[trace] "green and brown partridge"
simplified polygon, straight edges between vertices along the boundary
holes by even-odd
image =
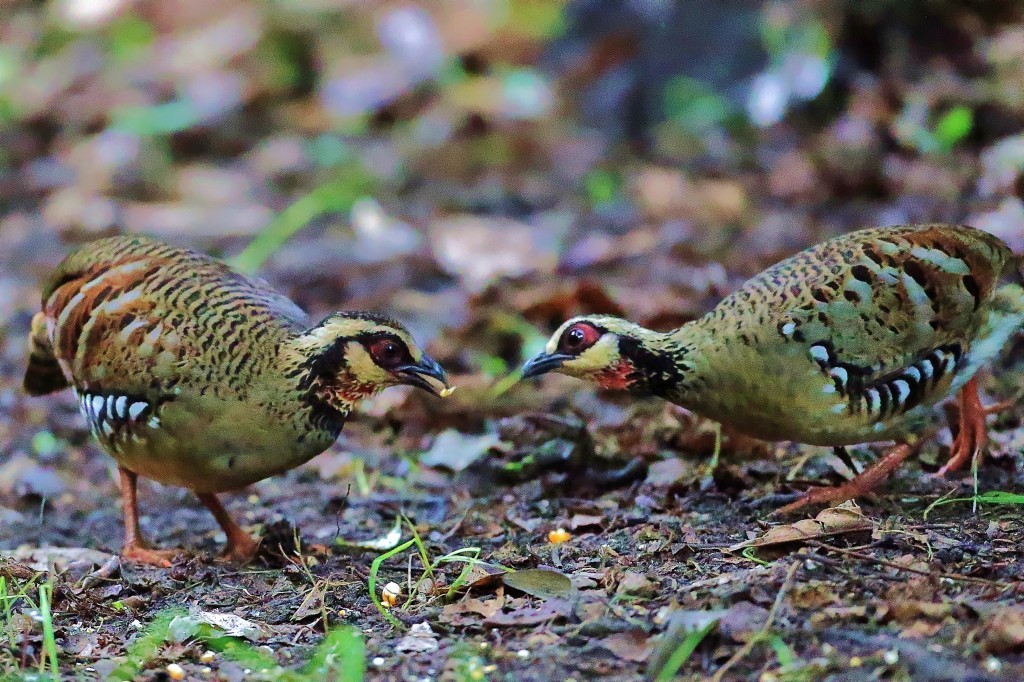
[[[1017,284],[998,284],[1013,259],[1010,249],[995,236],[966,226],[923,225],[860,230],[813,246],[753,277],[705,316],[664,334],[615,317],[587,316],[570,319],[555,332],[544,351],[523,368],[525,378],[553,371],[596,382],[600,386],[659,396],[753,437],[836,447],[892,439],[901,444],[854,480],[840,487],[813,490],[787,510],[811,503],[836,501],[864,493],[893,471],[913,451],[909,443],[936,403],[959,391],[960,423],[952,455],[942,472],[957,468],[982,450],[987,436],[984,411],[979,400],[975,373],[996,355],[1024,321],[1024,288]]]
[[[72,386],[94,435],[119,466],[126,529],[124,556],[167,566],[170,553],[149,549],[141,536],[137,522],[136,476],[193,490],[227,533],[227,555],[245,560],[257,551],[257,542],[234,522],[215,493],[235,489],[300,465],[332,445],[356,403],[388,386],[410,384],[440,395],[448,393],[446,374],[434,360],[424,355],[402,324],[368,313],[336,312],[312,327],[301,309],[262,281],[237,272],[214,258],[135,235],[92,241],[65,259],[43,290],[43,310],[34,317],[24,387],[29,394],[40,395]]]

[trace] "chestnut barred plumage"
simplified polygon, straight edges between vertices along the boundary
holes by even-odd
[[[136,476],[191,489],[211,511],[227,534],[229,556],[243,560],[255,552],[258,544],[235,524],[214,494],[246,485],[302,464],[329,447],[341,430],[347,415],[359,401],[391,385],[410,384],[437,394],[448,387],[445,373],[434,360],[424,355],[403,325],[380,315],[357,312],[339,312],[310,327],[303,311],[263,281],[239,273],[212,257],[138,236],[123,236],[91,242],[66,258],[43,289],[43,310],[33,318],[29,361],[24,381],[25,392],[36,396],[71,386],[77,393],[82,412],[97,440],[118,463],[124,500],[127,557],[167,566],[167,553],[148,549],[139,533],[135,497]]]
[[[756,275],[704,317],[663,334],[615,317],[583,316],[566,321],[552,336],[544,353],[526,363],[524,377],[555,371],[612,388],[659,396],[754,437],[830,446],[905,439],[917,430],[935,404],[960,390],[960,425],[952,456],[942,472],[961,466],[985,446],[986,427],[974,376],[1024,323],[1024,289],[1018,284],[998,285],[1014,256],[996,236],[965,226],[923,225],[860,230],[814,246]],[[862,475],[862,481],[878,482],[912,451],[905,446]],[[861,484],[814,492],[790,508],[864,492]]]

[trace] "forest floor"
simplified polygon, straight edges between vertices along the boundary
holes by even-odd
[[[672,405],[595,394],[566,378],[552,378],[488,403],[471,377],[455,377],[465,386],[444,403],[418,393],[386,393],[350,424],[337,445],[305,466],[226,498],[232,512],[264,537],[260,558],[248,566],[230,566],[216,558],[223,539],[213,520],[185,490],[142,484],[143,531],[160,546],[188,548],[171,569],[146,568],[115,557],[123,532],[113,464],[90,439],[70,393],[30,400],[18,395],[18,375],[7,365],[2,389],[12,454],[0,466],[0,491],[7,502],[0,531],[7,610],[1,624],[20,646],[9,653],[8,667],[46,657],[46,633],[39,625],[38,586],[52,585],[52,621],[61,670],[84,679],[164,679],[171,663],[197,679],[282,679],[282,669],[300,670],[328,631],[354,625],[363,639],[327,642],[351,660],[366,661],[368,679],[529,680],[636,679],[678,666],[683,679],[836,680],[1007,680],[1024,678],[1024,571],[1020,498],[992,496],[1020,485],[1020,407],[998,417],[993,439],[996,455],[981,466],[979,489],[990,493],[974,511],[971,472],[934,477],[947,448],[931,442],[861,506],[825,511],[816,524],[772,516],[790,493],[850,475],[838,458],[823,449],[769,446],[725,434],[722,458],[712,471],[715,428]],[[389,581],[401,586],[398,602],[384,613],[374,604]],[[551,406],[510,416],[503,414],[521,403]],[[856,450],[862,467],[878,449]]]
[[[560,375],[509,387],[504,380],[565,318],[582,313],[613,313],[661,330],[695,319],[766,266],[824,239],[864,226],[932,222],[969,223],[996,234],[1024,254],[1024,64],[1020,2],[929,3],[929,13],[905,3],[754,3],[370,2],[179,0],[174,3],[12,3],[11,21],[0,24],[0,393],[0,677],[150,680],[537,680],[982,681],[1024,680],[1024,338],[1019,334],[982,378],[986,403],[1017,398],[1016,406],[993,417],[990,450],[978,470],[936,477],[952,442],[940,408],[919,453],[857,505],[784,517],[773,513],[801,490],[850,478],[848,466],[827,449],[750,441],[664,402],[604,394]],[[384,311],[407,324],[459,387],[447,400],[391,388],[364,406],[332,448],[300,468],[223,497],[232,514],[264,540],[257,560],[243,567],[222,563],[219,527],[188,491],[140,482],[141,529],[154,544],[187,550],[168,570],[118,561],[123,532],[116,469],[89,434],[71,391],[31,399],[21,391],[30,322],[43,283],[73,244],[121,232],[139,233],[243,261],[318,319],[336,309]],[[751,121],[746,90],[759,82],[794,89],[771,120]],[[881,445],[851,451],[861,468],[881,455]],[[388,583],[399,586],[393,607],[378,605]]]

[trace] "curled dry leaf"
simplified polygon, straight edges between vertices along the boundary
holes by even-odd
[[[635,662],[642,662],[648,659],[653,648],[653,643],[648,635],[640,630],[630,630],[625,632],[612,634],[599,641],[600,645],[622,659]]]
[[[500,588],[497,597],[487,600],[472,598],[467,598],[455,603],[444,606],[440,618],[441,622],[462,625],[468,622],[478,622],[480,617],[489,618],[500,612],[505,602],[505,596]]]
[[[758,538],[730,546],[730,551],[742,550],[747,547],[770,547],[824,538],[841,534],[870,531],[874,528],[874,522],[863,514],[860,507],[852,499],[835,507],[823,510],[813,519],[804,519],[791,524],[785,524],[771,528]]]
[[[541,599],[546,599],[569,596],[573,590],[572,582],[568,576],[554,570],[537,568],[539,569],[526,569],[504,574],[502,579],[506,586],[513,589]]]

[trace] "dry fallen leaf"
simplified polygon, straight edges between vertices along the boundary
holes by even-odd
[[[572,582],[568,576],[550,569],[526,569],[509,573],[503,574],[503,581],[506,586],[532,596],[544,599],[568,596],[573,590]]]
[[[652,597],[657,595],[658,586],[644,574],[633,571],[627,571],[620,577],[616,590],[616,594],[625,594],[643,597]]]
[[[997,609],[985,622],[981,638],[981,645],[984,650],[994,654],[1020,652],[1024,646],[1024,608],[1017,606],[1005,606]]]
[[[244,638],[254,642],[260,641],[266,634],[262,625],[233,614],[221,613],[206,611],[199,611],[190,615],[197,621],[222,631],[225,636]]]
[[[643,662],[649,657],[653,646],[648,635],[640,630],[632,630],[625,632],[612,634],[600,640],[600,645],[607,649],[621,659],[636,662]]]
[[[854,501],[850,500],[835,507],[823,510],[813,519],[804,519],[791,524],[786,524],[773,527],[757,538],[731,546],[729,551],[737,551],[749,547],[768,547],[819,539],[840,534],[869,531],[874,528],[874,522],[863,514],[860,508]]]
[[[481,457],[491,448],[497,446],[500,440],[496,434],[466,435],[454,429],[449,429],[439,434],[435,439],[430,449],[420,457],[420,463],[433,467],[442,467],[455,472],[460,472]]]
[[[496,598],[484,600],[473,598],[465,599],[455,603],[444,606],[440,618],[442,622],[458,624],[466,620],[466,616],[481,616],[485,618],[490,618],[501,610],[505,602],[504,592],[500,587]]]
[[[560,599],[548,599],[539,606],[535,608],[519,606],[506,613],[499,612],[484,620],[484,625],[496,627],[509,626],[513,627],[520,626],[535,625],[569,617],[572,612],[572,606],[568,600]],[[526,600],[511,600],[520,603]]]

